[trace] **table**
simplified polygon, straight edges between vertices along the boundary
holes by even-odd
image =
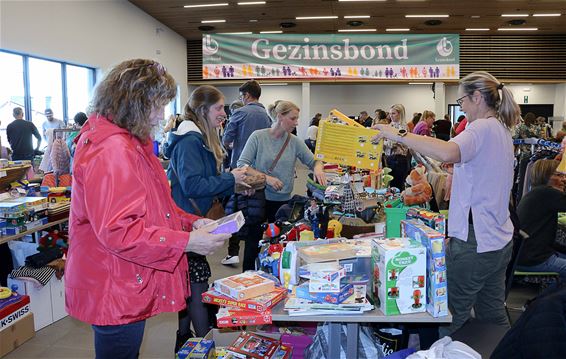
[[[0,244],[6,243],[9,241],[18,239],[23,237],[26,235],[35,233],[47,228],[57,225],[61,224],[68,221],[68,218],[65,218],[51,222],[48,223],[44,225],[36,227],[21,233],[15,235],[0,237]]]
[[[451,314],[442,317],[434,318],[426,312],[422,313],[409,314],[390,316],[385,316],[378,308],[361,314],[339,315],[297,316],[289,316],[284,309],[284,300],[272,308],[272,321],[278,321],[301,322],[327,322],[330,324],[329,337],[329,347],[328,358],[340,358],[340,336],[342,323],[347,323],[347,340],[346,357],[349,359],[357,359],[359,328],[360,323],[429,323],[447,324],[452,322],[452,318]]]

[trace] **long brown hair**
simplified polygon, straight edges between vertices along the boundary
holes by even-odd
[[[111,69],[97,86],[91,104],[91,111],[103,115],[118,126],[127,130],[141,141],[145,142],[149,139],[153,126],[150,120],[150,115],[153,109],[167,105],[176,95],[176,85],[173,78],[161,64],[152,60],[142,59],[135,59],[125,61]]]
[[[488,107],[492,108],[496,111],[498,120],[510,130],[516,125],[520,115],[520,109],[513,97],[511,91],[502,84],[492,75],[487,72],[481,71],[470,73],[460,81],[464,94],[472,95],[475,91],[479,91],[482,95]]]
[[[205,145],[213,152],[218,169],[222,164],[225,152],[220,142],[219,135],[215,128],[212,127],[208,118],[209,108],[225,97],[217,88],[207,85],[199,86],[199,87],[192,92],[184,109],[184,119],[192,121],[199,128],[202,133]]]

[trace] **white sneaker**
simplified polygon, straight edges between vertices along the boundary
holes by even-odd
[[[233,256],[227,255],[226,257],[221,260],[221,264],[226,265],[237,264],[241,261],[239,261],[239,256]]]

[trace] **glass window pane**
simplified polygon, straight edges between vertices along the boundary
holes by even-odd
[[[32,107],[32,120],[40,132],[44,137],[43,128],[43,124],[48,120],[44,114],[46,109],[52,109],[54,118],[63,120],[63,108],[62,79],[61,64],[56,62],[38,59],[29,57],[29,72],[30,92]],[[46,139],[42,145],[47,145]]]
[[[1,145],[5,147],[9,147],[6,135],[6,128],[14,119],[12,110],[16,107],[21,107],[25,114],[24,97],[23,59],[22,56],[0,51],[0,77],[2,85],[0,87],[0,137]]]
[[[84,67],[70,65],[66,65],[67,85],[67,98],[68,110],[67,112],[69,117],[70,123],[73,123],[72,119],[73,119],[76,113],[81,112],[87,113],[87,109],[90,100],[91,92],[93,86],[92,81],[92,70],[88,68]]]

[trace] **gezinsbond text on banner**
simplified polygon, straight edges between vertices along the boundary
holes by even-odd
[[[284,79],[356,79],[459,80],[459,61],[460,47],[458,34],[391,34],[375,35],[359,34],[349,35],[335,34],[331,35],[319,34],[263,34],[221,35],[203,35],[203,66],[202,73],[204,79],[243,79],[247,78]]]

